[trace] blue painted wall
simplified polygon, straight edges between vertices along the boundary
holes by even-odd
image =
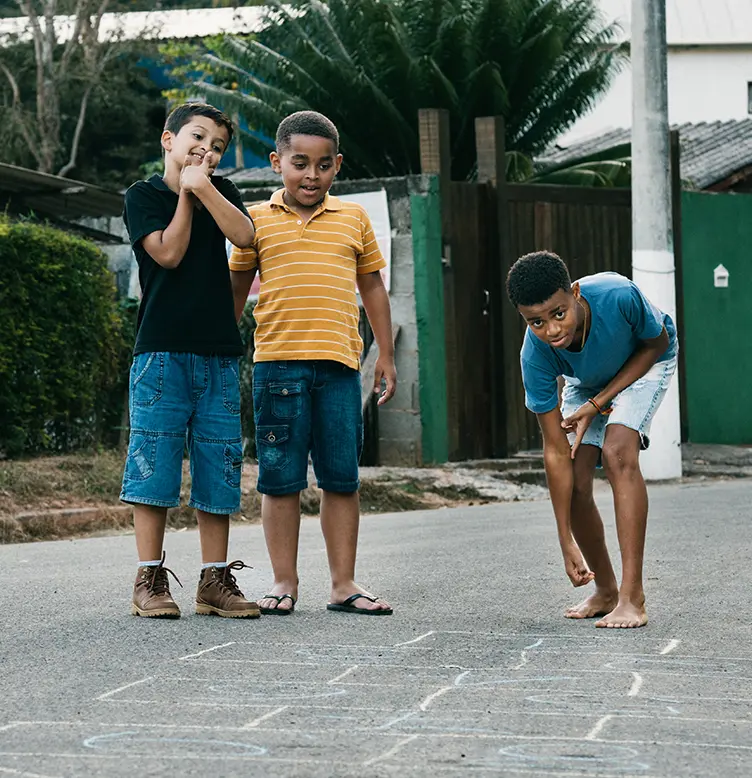
[[[151,79],[160,89],[165,90],[177,87],[177,84],[171,80],[165,68],[152,61],[146,60],[143,63]],[[245,168],[268,167],[269,163],[268,157],[261,157],[246,149],[244,149],[243,159]],[[231,169],[236,167],[235,160],[235,149],[236,141],[233,140],[219,165],[219,169]],[[241,129],[248,130],[247,124],[241,120]]]

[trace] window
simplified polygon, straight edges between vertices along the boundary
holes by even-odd
[[[747,94],[748,102],[748,114],[752,115],[752,82],[748,82],[748,96]]]

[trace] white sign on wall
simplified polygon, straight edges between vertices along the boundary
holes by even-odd
[[[385,189],[377,191],[344,195],[339,199],[358,203],[365,209],[372,223],[376,239],[382,254],[386,261],[386,266],[382,272],[382,276],[386,289],[390,292],[391,270],[391,226],[390,222],[387,195]]]

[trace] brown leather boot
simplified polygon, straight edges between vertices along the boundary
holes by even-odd
[[[139,566],[135,584],[131,611],[133,615],[146,617],[179,618],[181,614],[180,609],[171,596],[169,586],[168,573],[172,575],[182,588],[182,585],[174,572],[164,567],[165,555],[163,551],[162,560],[158,566]]]
[[[232,571],[250,567],[238,560],[222,568],[212,567],[202,570],[196,597],[196,613],[202,615],[215,615],[232,618],[258,618],[260,614],[259,605],[255,602],[247,601],[238,586]]]

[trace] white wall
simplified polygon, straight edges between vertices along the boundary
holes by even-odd
[[[669,119],[673,123],[712,121],[748,118],[748,83],[752,81],[752,44],[745,50],[679,50],[669,55]]]
[[[748,82],[752,82],[752,42],[748,47],[729,49],[707,47],[670,49],[668,58],[669,120],[673,124],[707,122],[748,118]],[[579,120],[559,141],[563,146],[586,135],[598,134],[608,129],[630,126],[632,117],[631,70],[627,68],[616,78],[611,88],[591,113]]]

